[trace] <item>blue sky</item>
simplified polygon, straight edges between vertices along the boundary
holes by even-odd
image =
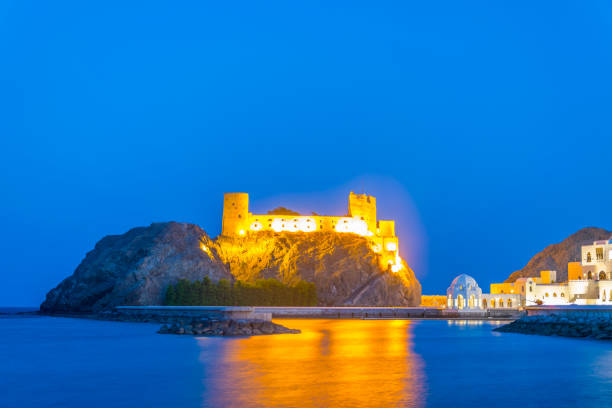
[[[471,273],[484,288],[521,267],[538,251],[587,225],[612,229],[610,175],[612,143],[612,5],[608,2],[525,1],[337,2],[105,2],[7,0],[0,4],[0,210],[3,228],[0,237],[0,281],[5,289],[0,305],[33,305],[74,269],[99,238],[156,221],[172,220],[197,223],[213,236],[219,233],[223,191],[249,191],[254,209],[265,210],[277,204],[316,212],[344,211],[349,190],[377,195],[380,218],[397,218],[402,250],[413,266],[427,294],[442,293],[456,274]]]

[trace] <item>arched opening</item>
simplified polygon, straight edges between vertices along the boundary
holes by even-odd
[[[591,262],[591,254],[589,251],[587,254],[587,262]]]
[[[599,276],[599,280],[606,280],[606,273],[604,271],[600,271]]]
[[[507,301],[507,306],[508,308],[512,308],[512,301],[513,300],[509,299]]]
[[[487,301],[488,300],[484,299],[482,301],[482,307],[483,309],[487,309]]]
[[[593,278],[592,271],[588,271],[587,278],[588,280],[592,280]]]
[[[553,297],[557,297],[557,294],[555,293],[553,293]]]
[[[495,303],[495,299],[491,299],[491,308],[495,308],[496,304]]]
[[[465,306],[465,301],[464,297],[460,294],[457,297],[457,308],[459,309],[463,309]]]
[[[469,309],[476,308],[476,304],[475,297],[474,295],[470,295],[468,303],[468,307],[471,308]]]

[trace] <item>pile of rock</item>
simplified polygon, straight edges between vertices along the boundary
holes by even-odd
[[[217,336],[243,336],[290,333],[295,334],[300,333],[300,330],[290,329],[278,324],[273,323],[265,320],[245,319],[195,319],[191,320],[182,320],[163,325],[158,332],[161,334],[179,334],[194,335]]]
[[[612,320],[609,316],[605,315],[578,313],[555,313],[557,314],[543,315],[527,316],[506,325],[494,329],[495,331],[552,336],[556,336],[590,338],[612,340]]]

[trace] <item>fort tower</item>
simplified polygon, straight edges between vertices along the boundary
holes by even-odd
[[[228,236],[239,235],[243,235],[248,231],[249,225],[249,198],[247,193],[225,193],[224,196],[223,215],[222,222],[222,234]]]

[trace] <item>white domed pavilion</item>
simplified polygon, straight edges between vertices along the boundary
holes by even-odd
[[[454,279],[447,291],[447,309],[453,309],[466,310],[480,309],[480,299],[482,295],[482,291],[473,277],[466,274],[461,274]]]

